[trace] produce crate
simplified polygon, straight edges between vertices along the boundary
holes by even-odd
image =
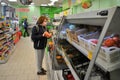
[[[86,39],[82,38],[83,37],[78,36],[79,44],[80,46],[85,48],[85,45]]]
[[[102,59],[103,60],[108,63],[112,63],[116,61],[120,60],[120,48],[114,47],[101,47],[99,53],[98,57]],[[95,44],[91,42],[89,42],[89,51],[91,51],[93,53],[94,52],[96,48],[96,44]]]
[[[90,46],[89,41],[89,40],[94,39],[98,39],[100,34],[99,32],[95,32],[87,35],[82,36],[84,35],[80,35],[78,36],[79,42],[79,44],[87,50],[89,50],[89,44]]]
[[[105,61],[105,62],[112,63],[117,61],[120,60],[120,48],[114,47],[104,48],[106,47],[101,47],[100,52],[98,57],[99,57]]]
[[[91,42],[91,40],[94,40],[92,39],[90,40],[89,40],[88,44],[89,42],[89,51],[91,51],[93,53],[95,51],[96,45],[95,43]]]

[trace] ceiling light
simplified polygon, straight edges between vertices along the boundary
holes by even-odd
[[[33,1],[31,4],[32,5],[34,5]]]
[[[34,6],[34,5],[33,1],[29,6]]]
[[[57,0],[49,0],[52,2],[47,5],[52,6],[53,6],[56,1],[59,1]]]
[[[41,4],[41,6],[49,6],[46,4]]]
[[[4,2],[1,2],[1,5],[8,5]]]
[[[59,0],[51,0],[49,0],[53,2],[54,1],[54,2]]]
[[[9,0],[7,1],[13,2],[17,2],[17,0]]]
[[[48,4],[50,6],[54,5],[54,2],[52,2]]]

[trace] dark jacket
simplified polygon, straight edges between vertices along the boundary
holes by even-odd
[[[24,28],[27,28],[28,27],[28,23],[25,19],[24,21]]]
[[[46,46],[47,42],[47,38],[42,36],[45,31],[46,31],[45,27],[44,27],[40,25],[38,25],[39,27],[37,30],[36,26],[33,27],[32,32],[31,39],[33,40],[34,44],[34,48],[37,49],[44,49]]]

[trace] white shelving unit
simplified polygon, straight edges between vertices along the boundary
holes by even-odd
[[[88,80],[91,73],[92,67],[93,69],[94,64],[97,64],[98,66],[99,67],[105,71],[109,72],[110,74],[110,80],[119,80],[119,75],[117,74],[120,74],[120,61],[118,61],[114,63],[110,63],[109,65],[104,61],[98,57],[97,57],[104,37],[107,31],[110,31],[114,33],[114,32],[119,33],[120,33],[120,7],[114,7],[109,9],[103,10],[99,10],[88,12],[72,15],[70,15],[66,17],[65,18],[65,19],[61,21],[61,23],[59,27],[62,27],[63,23],[80,24],[94,25],[99,26],[103,26],[103,29],[99,38],[99,39],[96,49],[92,55],[92,60],[90,62],[86,75],[84,80]],[[57,49],[62,55],[67,65],[71,71],[75,79],[76,80],[80,80],[80,79],[72,66],[69,60],[66,56],[64,52],[61,50]],[[71,41],[67,38],[66,40],[76,48],[83,54],[88,58],[88,54],[89,52],[85,49],[74,42]],[[59,31],[58,33],[58,38],[59,36]],[[61,30],[60,28],[59,30]]]

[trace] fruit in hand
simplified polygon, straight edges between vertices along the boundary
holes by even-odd
[[[53,35],[52,34],[46,31],[45,33],[44,31],[44,36],[48,38],[49,38]]]
[[[56,59],[62,59],[62,56],[58,55],[57,54]]]

